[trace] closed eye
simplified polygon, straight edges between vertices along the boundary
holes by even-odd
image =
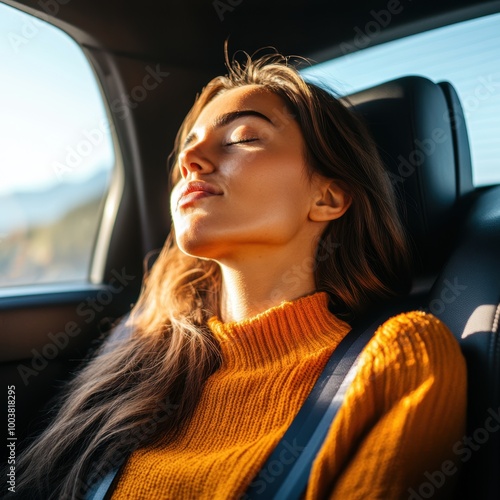
[[[225,144],[223,145],[226,146],[230,146],[240,144],[253,142],[258,140],[258,138],[250,138],[246,139],[241,139],[236,141],[232,141]]]

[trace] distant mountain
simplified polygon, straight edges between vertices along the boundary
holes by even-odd
[[[56,221],[48,224],[31,228],[25,232],[14,232],[0,242],[0,287],[26,285],[38,283],[54,283],[75,280],[85,280],[88,276],[90,263],[100,221],[101,199],[97,198],[75,208]]]
[[[0,236],[5,235],[13,231],[27,229],[59,220],[72,210],[93,200],[102,198],[109,186],[110,173],[101,171],[84,182],[78,183],[65,182],[44,190],[17,192],[6,195],[0,195]]]

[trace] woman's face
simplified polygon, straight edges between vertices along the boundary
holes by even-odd
[[[303,244],[324,228],[309,219],[309,210],[315,193],[315,176],[309,176],[304,157],[305,145],[298,125],[286,109],[280,97],[255,84],[227,91],[209,102],[199,116],[189,133],[179,156],[178,166],[181,176],[171,195],[171,209],[178,245],[184,252],[194,256],[222,261],[245,256],[247,252],[261,252],[295,244]]]

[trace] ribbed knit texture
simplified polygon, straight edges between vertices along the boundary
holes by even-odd
[[[277,306],[244,322],[224,324],[214,317],[208,324],[221,346],[223,360],[220,369],[208,379],[193,418],[179,438],[160,449],[139,449],[131,455],[111,499],[179,500],[239,498],[253,481],[270,453],[288,428],[332,352],[351,327],[328,312],[326,293],[319,293]],[[421,482],[428,481],[424,473],[440,469],[443,461],[453,457],[452,447],[463,434],[465,409],[465,365],[457,343],[447,329],[432,316],[418,311],[394,317],[381,327],[363,353],[358,374],[314,464],[306,495],[307,499],[328,498],[342,499],[407,498],[411,495],[410,487],[418,488]],[[252,487],[262,491],[281,466],[276,463],[276,468],[258,476]],[[287,461],[296,453],[292,442]]]

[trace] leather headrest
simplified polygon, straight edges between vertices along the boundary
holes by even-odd
[[[402,216],[417,254],[417,272],[425,274],[436,270],[444,258],[445,243],[450,227],[454,207],[457,201],[457,180],[454,144],[454,123],[443,88],[423,77],[411,76],[391,81],[351,95],[345,99],[365,120],[374,137],[399,199]]]
[[[474,191],[472,172],[472,162],[469,141],[465,119],[464,112],[457,93],[453,86],[448,82],[440,82],[439,85],[443,91],[450,111],[450,122],[454,137],[455,160],[457,177],[457,194],[459,197],[464,196]]]

